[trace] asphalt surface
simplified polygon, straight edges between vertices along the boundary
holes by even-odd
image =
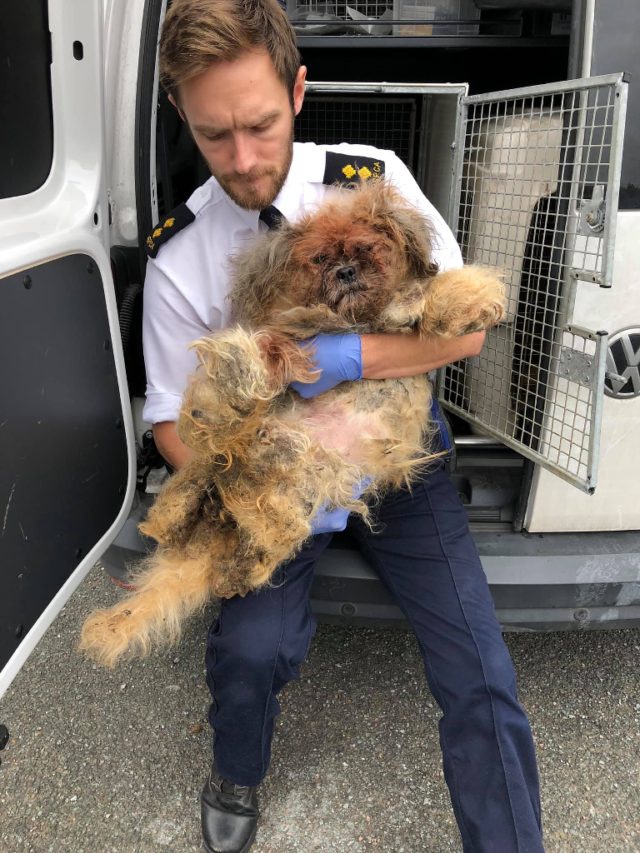
[[[110,604],[121,594],[99,569],[94,569],[62,612],[0,704],[0,721],[9,727],[11,739],[0,757],[0,850],[64,853],[186,853],[200,850],[199,791],[210,762],[210,734],[206,720],[208,698],[203,669],[204,638],[211,613],[192,621],[178,648],[107,672],[84,660],[75,650],[80,622],[93,606]],[[253,853],[405,853],[459,851],[461,847],[442,775],[437,731],[438,711],[425,686],[414,636],[404,631],[320,626],[299,682],[284,690],[270,774],[261,788],[262,819]],[[547,851],[627,853],[640,850],[640,631],[506,635],[518,673],[520,697],[528,711],[538,747]]]

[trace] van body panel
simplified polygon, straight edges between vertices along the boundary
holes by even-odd
[[[136,461],[131,415],[110,261],[109,214],[106,186],[105,107],[103,81],[103,6],[98,0],[69,0],[63,4],[50,4],[48,26],[51,33],[51,96],[54,148],[50,173],[42,185],[33,192],[0,201],[0,314],[8,325],[2,339],[5,394],[0,419],[3,436],[0,489],[2,533],[0,543],[3,590],[0,607],[0,696],[5,690],[56,615],[126,520],[135,490]],[[7,123],[20,120],[19,112],[3,117]]]
[[[619,399],[605,394],[601,433],[601,460],[598,487],[594,495],[584,495],[541,469],[536,470],[525,522],[526,528],[531,532],[630,530],[640,529],[640,439],[638,433],[640,422],[640,396]],[[640,211],[620,211],[618,217],[613,289],[609,291],[586,285],[579,286],[575,301],[574,316],[578,322],[597,316],[612,338],[618,331],[634,327],[640,331],[640,283],[637,258],[638,235],[640,231]]]
[[[53,156],[49,174],[33,191],[0,200],[0,310],[14,322],[2,363],[13,385],[0,419],[8,452],[0,473],[0,555],[5,596],[0,613],[0,695],[76,587],[101,554],[109,571],[127,567],[153,545],[140,539],[135,522],[151,496],[136,496],[136,445],[143,445],[144,423],[135,439],[118,316],[122,289],[115,293],[111,264],[120,248],[134,254],[150,217],[170,196],[167,180],[173,168],[182,167],[180,194],[192,175],[202,178],[202,164],[171,161],[163,135],[156,153],[156,117],[164,96],[157,85],[157,28],[166,8],[166,0],[124,3],[113,0],[67,0],[65,4],[41,1],[49,19],[28,49],[44,51],[42,69],[49,67]],[[607,626],[640,623],[638,552],[640,547],[632,532],[604,532],[640,527],[637,460],[632,426],[638,422],[638,400],[604,399],[601,487],[595,498],[586,496],[536,466],[525,520],[530,536],[511,529],[521,525],[529,481],[524,465],[471,431],[461,437],[468,449],[457,476],[462,497],[469,500],[470,518],[484,520],[472,527],[503,625],[509,629]],[[323,619],[397,621],[401,615],[374,574],[346,538],[338,537],[319,565],[312,603]],[[571,321],[592,329],[588,316],[612,333],[637,321],[632,248],[640,223],[636,212],[618,214],[618,245],[611,293],[587,284],[576,285]],[[468,84],[448,88],[440,84],[424,99],[418,129],[429,131],[419,180],[442,209],[450,205],[456,147],[455,120]],[[402,52],[400,40],[385,55],[408,60],[390,71],[397,80],[436,79],[460,47],[488,57],[476,80],[468,80],[472,93],[502,86],[504,73],[493,58],[500,43],[480,38],[411,39],[412,51]],[[606,48],[607,2],[594,0],[595,23],[587,13],[580,44],[584,75],[619,72],[617,53]],[[347,44],[333,39],[313,47],[340,77],[362,73]],[[526,83],[546,47],[562,55],[562,43],[527,37]],[[388,40],[371,42],[366,65],[377,70]],[[615,25],[637,9],[634,0],[615,0]],[[425,67],[420,45],[429,51],[430,64]],[[576,538],[568,530],[594,531]],[[497,87],[481,83],[497,78]]]
[[[132,119],[136,112],[140,35],[144,14],[145,3],[123,3],[110,0],[105,7],[105,53],[104,62],[106,157],[107,188],[111,212],[110,241],[112,245],[137,246],[138,238],[135,173],[136,155],[135,135],[136,123]]]

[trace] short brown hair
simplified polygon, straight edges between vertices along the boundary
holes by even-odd
[[[301,61],[297,47],[295,34],[285,13],[276,0],[173,0],[165,18],[160,41],[160,78],[165,89],[175,96],[180,83],[206,70],[215,61],[232,61],[248,51],[262,48],[269,54],[277,74],[291,95]]]

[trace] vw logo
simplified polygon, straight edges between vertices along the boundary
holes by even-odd
[[[605,377],[605,393],[613,397],[627,399],[640,395],[640,328],[630,328],[621,331],[610,337],[608,346]]]

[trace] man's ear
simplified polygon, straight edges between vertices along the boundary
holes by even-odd
[[[179,115],[183,122],[186,122],[186,118],[180,107],[172,94],[168,94],[168,99],[173,106],[177,111]]]
[[[297,116],[301,111],[304,99],[306,78],[307,70],[306,66],[300,66],[297,73],[293,89],[293,99],[294,115]]]

